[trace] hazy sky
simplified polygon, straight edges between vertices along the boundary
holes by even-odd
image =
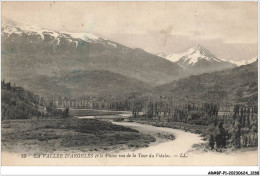
[[[2,2],[2,16],[9,18],[18,22],[58,31],[79,32],[89,32],[100,36],[134,48],[138,47],[152,53],[163,52],[167,54],[181,52],[197,44],[201,44],[210,50],[220,58],[230,60],[237,60],[247,59],[257,55],[257,21],[257,2]]]

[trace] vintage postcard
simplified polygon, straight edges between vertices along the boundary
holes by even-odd
[[[2,166],[258,166],[258,2],[225,2],[2,2],[1,27],[1,152]]]

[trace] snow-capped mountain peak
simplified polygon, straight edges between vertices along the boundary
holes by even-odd
[[[197,46],[192,48],[188,50],[179,58],[179,62],[181,62],[187,66],[192,66],[199,62],[201,60],[205,60],[211,62],[221,62],[221,60],[217,58],[217,57],[204,47],[203,47],[200,45]]]
[[[191,48],[184,52],[175,54],[171,54],[164,57],[165,58],[173,62],[184,63],[181,65],[186,66],[192,66],[199,62],[199,61],[203,60],[211,62],[223,62],[223,60],[218,59],[213,53],[204,47],[200,45],[198,45],[196,46]]]
[[[235,67],[235,65],[228,61],[222,60],[218,58],[210,51],[204,47],[200,45],[191,48],[184,52],[175,54],[171,54],[164,57],[165,58],[171,61],[176,63],[186,71],[192,69],[197,71],[194,72],[198,72],[200,73],[214,71],[229,68]]]
[[[9,20],[5,20],[3,21],[2,22],[2,34],[5,34],[6,37],[8,37],[12,34],[15,34],[21,36],[22,34],[33,35],[37,36],[39,39],[43,40],[45,39],[45,35],[47,35],[54,41],[52,42],[59,46],[61,38],[65,39],[69,42],[71,42],[75,43],[76,48],[81,40],[90,43],[101,43],[101,44],[113,46],[114,48],[118,47],[116,43],[107,41],[93,34],[85,32],[77,33],[66,32],[64,31],[58,32],[37,27],[33,26],[28,26],[23,24],[19,24],[13,21]]]

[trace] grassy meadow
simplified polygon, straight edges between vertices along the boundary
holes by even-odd
[[[49,152],[49,153],[63,151],[82,151],[80,152],[95,151],[102,152],[123,149],[136,149],[142,147],[148,147],[150,143],[156,140],[153,136],[139,133],[137,130],[113,124],[107,121],[101,121],[93,119],[86,119],[69,118],[65,119],[43,119],[11,120],[2,121],[2,150],[5,151],[19,153],[26,152],[30,154]]]

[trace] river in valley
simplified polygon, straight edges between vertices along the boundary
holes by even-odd
[[[163,127],[156,127],[151,125],[143,124],[132,122],[115,122],[111,120],[112,123],[132,128],[137,130],[142,133],[146,134],[165,133],[174,135],[176,139],[161,143],[156,142],[152,143],[149,147],[145,148],[141,148],[134,151],[131,150],[127,151],[119,151],[118,154],[126,155],[128,154],[132,155],[126,160],[115,161],[116,164],[123,165],[129,164],[134,165],[199,165],[257,165],[258,159],[258,150],[246,151],[235,151],[227,153],[223,153],[212,151],[196,150],[192,145],[197,144],[205,143],[199,135],[181,130]],[[127,118],[131,116],[131,112],[127,111],[121,111],[123,112],[117,115],[93,116],[84,116],[78,118],[107,119],[111,119],[120,117]],[[136,157],[132,158],[134,154]],[[109,158],[113,160],[113,157]]]
[[[175,139],[162,142],[155,141],[145,148],[141,148],[134,150],[122,150],[98,153],[99,152],[94,152],[92,158],[55,158],[57,159],[49,158],[41,159],[30,157],[23,159],[20,154],[5,152],[1,153],[7,161],[4,162],[9,163],[8,158],[16,158],[15,162],[19,165],[72,165],[76,166],[87,165],[102,165],[125,166],[125,165],[142,166],[148,165],[153,166],[219,166],[236,166],[243,165],[256,166],[258,162],[258,150],[236,151],[225,153],[221,153],[213,151],[196,150],[193,146],[195,144],[205,143],[199,135],[181,130],[163,127],[157,127],[149,125],[132,122],[116,122],[109,119],[112,123],[132,128],[137,130],[141,133],[153,135],[160,133],[165,133],[174,135]],[[128,117],[124,111],[123,114]],[[95,116],[90,118],[96,118]]]
[[[128,118],[132,116],[132,113],[129,111],[119,111],[105,110],[101,110],[85,109],[76,109],[79,111],[84,111],[84,110],[100,112],[109,113],[117,113],[114,115],[115,114],[109,115],[83,115],[77,116],[79,115],[74,115],[74,117],[76,117],[80,119],[107,119],[124,118]]]
[[[201,137],[197,134],[192,133],[181,130],[174,129],[162,127],[157,127],[149,125],[130,122],[113,122],[114,124],[121,125],[139,130],[140,132],[149,134],[151,131],[156,132],[156,131],[161,132],[169,133],[174,135],[175,139],[171,141],[161,143],[156,145],[152,145],[146,148],[139,149],[133,152],[127,151],[123,151],[119,153],[125,154],[130,153],[133,155],[139,156],[141,154],[136,160],[129,159],[127,163],[135,165],[149,164],[150,165],[257,165],[258,159],[258,150],[248,151],[239,151],[226,153],[222,153],[211,151],[205,151],[195,150],[192,146],[195,144],[204,143]],[[150,154],[155,157],[149,158],[149,157]]]

